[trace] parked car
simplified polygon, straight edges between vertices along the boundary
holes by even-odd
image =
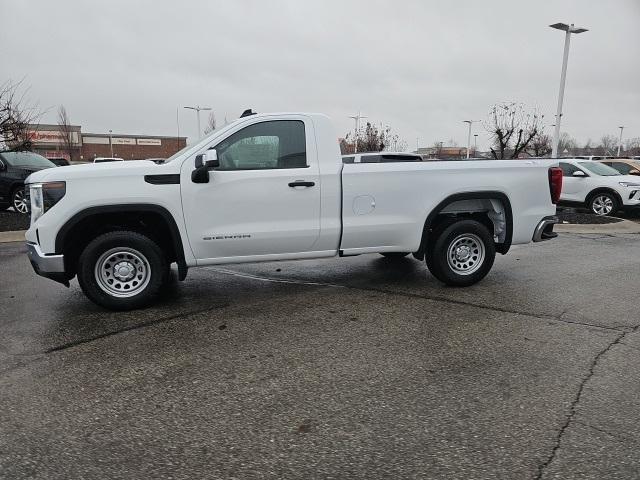
[[[55,167],[55,165],[44,157],[38,154],[31,152],[0,152],[0,209],[4,210],[12,206],[16,212],[23,214],[28,214],[28,203],[25,195],[24,180],[32,173],[38,171]]]
[[[640,208],[640,180],[637,176],[623,175],[618,171],[598,161],[574,159],[562,159],[559,164],[563,172],[563,186],[559,205],[584,206],[597,215],[614,215],[621,209],[633,209]]]
[[[405,162],[419,162],[424,161],[420,155],[401,152],[398,153],[394,152],[368,152],[366,153],[362,153],[342,155],[342,159],[343,163],[382,163]]]
[[[93,163],[116,162],[119,161],[124,161],[124,159],[123,158],[115,157],[97,157],[93,159]]]
[[[613,159],[599,160],[598,161],[615,169],[620,173],[624,175],[629,175],[640,176],[640,160],[632,159],[618,158]]]
[[[66,166],[70,165],[70,162],[65,158],[48,158],[48,160],[55,164],[57,166]]]
[[[560,194],[562,174],[555,160],[452,162],[387,162],[343,164],[330,118],[319,114],[255,114],[241,118],[180,151],[160,166],[148,161],[114,163],[89,166],[80,165],[34,173],[28,180],[31,198],[31,227],[26,233],[28,255],[36,273],[66,284],[76,275],[83,292],[94,302],[106,308],[123,310],[141,307],[156,299],[168,276],[170,263],[177,262],[179,279],[185,279],[189,267],[235,263],[318,258],[378,253],[395,260],[413,252],[441,282],[454,286],[470,286],[485,277],[492,267],[496,253],[507,254],[511,245],[554,239],[555,204]]]

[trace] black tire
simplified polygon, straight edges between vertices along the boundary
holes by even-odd
[[[620,203],[615,194],[608,192],[598,192],[591,195],[587,203],[587,207],[591,213],[601,216],[614,216],[620,208]]]
[[[169,265],[162,249],[150,238],[137,232],[127,231],[115,231],[99,235],[86,246],[79,258],[77,272],[79,284],[87,297],[96,304],[111,310],[129,310],[147,306],[155,300],[169,276]]]
[[[15,187],[11,192],[10,201],[12,206],[17,213],[25,215],[29,213],[28,207],[24,201],[26,193],[23,185],[19,187]]]
[[[490,271],[495,259],[495,247],[493,239],[486,226],[474,220],[461,220],[443,226],[432,233],[425,256],[427,267],[434,277],[447,285],[463,287],[472,285],[483,279]],[[454,248],[454,244],[459,245],[461,255],[448,258],[450,249]]]
[[[405,257],[410,254],[408,253],[410,252],[384,252],[379,254],[390,260],[397,260]]]

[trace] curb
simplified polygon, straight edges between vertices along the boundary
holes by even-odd
[[[0,243],[23,242],[25,242],[25,231],[8,231],[4,232],[0,232]]]
[[[585,224],[558,224],[554,225],[554,232],[563,233],[596,234],[640,234],[640,223],[633,222],[628,220],[624,220],[621,222],[606,224],[595,224],[591,225]]]

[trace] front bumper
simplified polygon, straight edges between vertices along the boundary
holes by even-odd
[[[557,237],[557,233],[553,232],[553,226],[559,223],[559,220],[557,216],[547,216],[542,219],[537,225],[532,238],[532,242],[539,242],[552,239]]]
[[[69,277],[65,270],[64,255],[44,254],[38,245],[33,243],[27,242],[27,254],[34,270],[37,274],[63,284],[69,287]]]

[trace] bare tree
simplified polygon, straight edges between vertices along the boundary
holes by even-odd
[[[390,127],[378,128],[372,122],[367,122],[365,129],[359,133],[357,141],[357,152],[376,152],[386,150],[403,150],[407,148],[407,143],[399,138],[397,134],[393,133]],[[342,154],[354,153],[354,143],[353,132],[349,132],[340,141],[340,146]]]
[[[0,150],[19,151],[30,151],[33,146],[29,133],[29,125],[37,122],[41,114],[38,111],[36,106],[29,105],[26,99],[26,95],[29,90],[22,87],[22,81],[16,82],[9,80],[0,85]]]
[[[550,154],[552,151],[552,141],[550,136],[542,133],[541,131],[532,139],[527,149],[527,153],[535,157],[543,157]]]
[[[60,105],[58,112],[58,128],[60,133],[62,137],[63,149],[68,155],[70,161],[74,161],[73,154],[74,154],[73,149],[74,142],[73,139],[73,132],[67,111],[63,105]]]
[[[616,137],[612,135],[604,135],[600,141],[600,146],[603,155],[612,156],[616,154],[616,150],[618,145],[618,141]]]
[[[488,120],[484,122],[484,127],[489,133],[493,144],[491,150],[493,157],[497,159],[512,158],[518,158],[520,154],[524,152],[529,144],[544,128],[542,123],[544,116],[539,114],[536,110],[528,113],[523,104],[513,102],[494,105],[489,111]]]
[[[640,155],[640,137],[633,137],[635,138],[630,138],[625,141],[624,150],[627,155],[634,156]]]
[[[562,132],[558,140],[558,155],[566,153],[572,156],[573,152],[578,146],[577,141],[566,132]]]
[[[216,129],[216,120],[215,115],[213,111],[211,111],[208,117],[208,120],[204,130],[204,134],[207,135],[212,132]]]

